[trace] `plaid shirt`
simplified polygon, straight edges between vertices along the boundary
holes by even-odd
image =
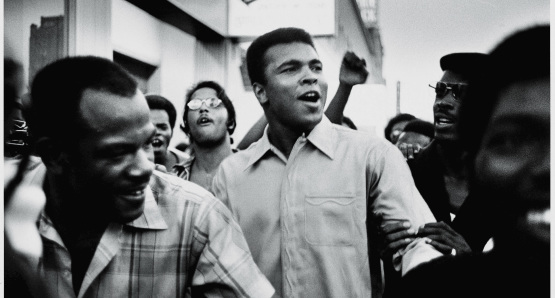
[[[195,159],[194,153],[190,150],[187,155],[184,157],[176,154],[178,160],[176,164],[170,169],[169,173],[173,175],[181,178],[188,181],[190,180],[190,175],[191,169],[193,162]]]
[[[155,172],[148,189],[144,212],[139,218],[127,224],[111,223],[103,234],[84,278],[78,297],[187,297],[191,296],[214,297],[270,297],[275,291],[254,263],[243,234],[227,208],[204,189],[176,177]],[[49,297],[75,297],[72,281],[70,254],[49,218],[43,213],[39,221],[39,231],[42,237],[44,250],[40,266]],[[35,181],[45,177],[36,173],[31,175]]]

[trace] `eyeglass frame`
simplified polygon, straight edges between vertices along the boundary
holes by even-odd
[[[216,97],[210,97],[208,98],[203,98],[205,99],[197,98],[191,99],[187,104],[188,108],[192,111],[194,111],[200,109],[204,103],[207,107],[215,108],[220,106],[223,102],[222,100]],[[200,101],[200,105],[196,108],[192,107],[191,103]]]
[[[435,87],[430,84],[428,84],[431,88],[435,90],[436,96],[445,97],[450,90],[452,96],[455,100],[460,101],[463,93],[466,92],[467,87],[468,89],[468,84],[464,83],[449,83],[438,81]],[[441,84],[445,85],[445,90],[442,94],[438,94],[438,85],[439,85]],[[454,87],[458,87],[455,90]]]

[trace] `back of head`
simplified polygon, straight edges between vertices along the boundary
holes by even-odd
[[[409,121],[415,119],[416,119],[416,117],[410,114],[404,113],[400,113],[402,114],[398,114],[389,120],[387,125],[384,130],[384,134],[386,139],[391,142],[390,135],[393,128],[397,123],[405,121]]]
[[[448,70],[458,74],[464,78],[470,80],[482,74],[484,70],[488,67],[488,55],[481,53],[462,52],[460,53],[454,53],[448,54],[440,58],[440,65],[443,72]]]
[[[34,138],[48,137],[53,138],[60,142],[66,142],[75,138],[80,132],[76,129],[81,126],[79,111],[79,105],[83,92],[88,89],[105,92],[126,97],[131,97],[135,95],[137,90],[137,83],[125,70],[108,59],[91,56],[83,56],[81,57],[68,57],[54,62],[41,69],[34,78],[31,89],[31,104],[29,116],[29,129]]]
[[[403,130],[403,132],[412,132],[420,134],[428,137],[431,139],[435,138],[434,137],[434,126],[432,123],[422,120],[418,119],[414,119],[407,123],[407,124]]]
[[[461,107],[459,133],[468,152],[470,163],[475,156],[480,144],[494,108],[497,102],[499,93],[505,88],[514,83],[549,77],[550,73],[550,28],[548,24],[543,26],[537,26],[519,31],[509,36],[493,49],[489,56],[489,67],[484,71],[484,75],[474,79],[471,83],[468,96],[471,100],[465,101]]]
[[[185,133],[189,133],[190,130],[187,121],[187,116],[190,109],[187,104],[193,99],[192,97],[195,92],[200,89],[204,88],[208,88],[212,89],[216,92],[217,96],[223,103],[228,113],[228,118],[227,125],[229,134],[232,135],[236,126],[236,115],[235,110],[233,104],[231,100],[228,96],[225,90],[221,85],[214,81],[201,81],[189,89],[186,94],[185,104],[183,118],[183,122],[184,124],[183,129]]]
[[[164,110],[168,114],[169,122],[170,120],[170,125],[172,130],[175,125],[176,119],[176,110],[172,102],[167,99],[163,96],[150,94],[151,95],[145,95],[149,109],[154,110]]]
[[[264,84],[267,82],[264,74],[265,65],[264,56],[268,49],[276,45],[297,42],[305,43],[315,48],[312,38],[309,33],[302,29],[298,28],[289,27],[287,28],[280,28],[267,33],[255,39],[249,47],[246,54],[247,66],[249,77],[252,85],[256,82]]]

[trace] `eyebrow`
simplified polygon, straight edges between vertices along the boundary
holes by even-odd
[[[279,65],[278,66],[277,68],[280,68],[284,66],[293,65],[302,65],[303,63],[303,61],[296,59],[292,59],[285,61]],[[309,61],[308,62],[309,65],[318,64],[322,64],[322,62],[318,59],[313,59]]]
[[[122,141],[119,139],[109,139],[108,141],[103,144],[102,145],[103,148],[110,149],[128,148],[132,148],[136,146],[135,142],[131,141]],[[157,132],[155,127],[153,126],[151,131],[144,140],[149,140],[153,138],[156,134]]]

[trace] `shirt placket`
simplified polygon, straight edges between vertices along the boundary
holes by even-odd
[[[282,259],[283,289],[284,297],[295,297],[294,288],[296,287],[295,282],[295,272],[292,271],[291,266],[292,262],[297,262],[301,260],[293,260],[291,252],[293,242],[296,237],[295,233],[300,230],[294,227],[295,221],[293,216],[290,211],[290,207],[295,205],[295,201],[300,197],[297,193],[295,178],[296,161],[307,141],[304,133],[296,141],[291,151],[287,161],[282,182],[280,204],[280,216],[282,239]]]

